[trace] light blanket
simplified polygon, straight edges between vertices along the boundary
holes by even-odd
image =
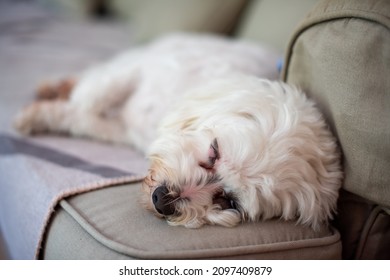
[[[38,257],[44,234],[56,205],[61,199],[76,194],[104,187],[141,180],[142,174],[146,167],[143,157],[127,147],[113,147],[87,141],[58,138],[54,137],[34,138],[26,139],[14,137],[0,133],[0,205],[1,227],[12,258],[19,259],[30,259]],[[135,173],[131,173],[126,170],[139,170]],[[59,148],[52,148],[53,144]]]
[[[0,3],[0,222],[0,237],[4,242],[9,259],[30,259],[37,258],[44,234],[51,216],[58,201],[71,195],[95,189],[140,179],[146,170],[146,162],[142,156],[128,147],[112,146],[85,140],[48,136],[43,137],[21,138],[12,127],[12,121],[16,113],[33,98],[33,91],[42,80],[53,80],[77,74],[92,64],[106,60],[119,52],[129,48],[131,36],[125,26],[117,24],[100,24],[67,20],[43,9],[32,2],[4,1]]]

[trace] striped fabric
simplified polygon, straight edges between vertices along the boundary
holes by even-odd
[[[127,147],[113,147],[102,144],[79,140],[54,137],[46,137],[29,139],[17,138],[0,133],[0,218],[2,231],[12,258],[21,259],[34,259],[40,247],[45,229],[58,202],[65,197],[109,186],[141,180],[142,175],[146,169],[146,163],[143,157]]]

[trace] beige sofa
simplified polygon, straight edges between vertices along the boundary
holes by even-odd
[[[138,178],[104,186],[61,197],[50,216],[35,257],[46,259],[343,259],[390,259],[390,176],[388,171],[390,164],[390,122],[384,120],[390,120],[390,86],[388,78],[390,74],[390,3],[386,1],[339,1],[297,1],[293,8],[287,8],[282,0],[265,0],[261,1],[229,1],[229,20],[220,25],[225,27],[213,31],[234,33],[237,38],[256,40],[263,42],[279,51],[284,59],[281,79],[300,86],[317,102],[324,113],[331,128],[340,141],[345,169],[345,178],[339,201],[338,215],[330,226],[323,225],[319,231],[276,219],[263,222],[242,224],[234,228],[227,228],[207,226],[194,230],[168,226],[164,220],[158,219],[139,206],[137,200],[140,183]],[[174,27],[145,32],[144,36],[155,36]],[[133,162],[135,166],[146,165],[141,157],[134,155]],[[51,149],[56,149],[50,140],[41,141],[39,145],[49,145]],[[114,152],[119,155],[123,150],[117,147]],[[196,24],[189,29],[196,29]],[[231,12],[233,6],[236,12]]]

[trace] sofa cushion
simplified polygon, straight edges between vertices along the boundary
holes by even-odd
[[[227,228],[215,226],[205,226],[199,229],[187,229],[183,227],[173,227],[168,225],[165,220],[157,218],[150,212],[142,208],[138,202],[140,183],[134,183],[106,188],[78,195],[61,201],[47,232],[46,242],[42,251],[42,257],[46,259],[205,259],[209,258],[262,259],[335,259],[341,258],[341,249],[339,233],[325,225],[318,231],[289,222],[274,220],[264,222],[243,224],[233,228]]]

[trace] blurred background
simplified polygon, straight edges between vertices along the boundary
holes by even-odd
[[[269,44],[282,52],[285,47],[285,43],[298,22],[319,0],[296,0],[292,1],[280,0],[0,0],[1,22],[16,16],[15,11],[33,16],[32,10],[20,10],[29,6],[51,15],[60,16],[72,21],[90,21],[110,23],[119,22],[127,26],[127,38],[133,43],[144,42],[167,33],[181,31],[216,33],[248,39],[259,40]],[[19,20],[22,18],[18,17],[13,20]]]
[[[290,35],[298,23],[311,8],[316,4],[316,0],[164,0],[0,0],[0,128],[12,133],[12,118],[21,106],[31,101],[34,91],[40,83],[75,76],[93,64],[104,61],[116,54],[138,44],[144,43],[167,33],[176,32],[200,32],[215,33],[258,42],[275,50],[282,57]]]

